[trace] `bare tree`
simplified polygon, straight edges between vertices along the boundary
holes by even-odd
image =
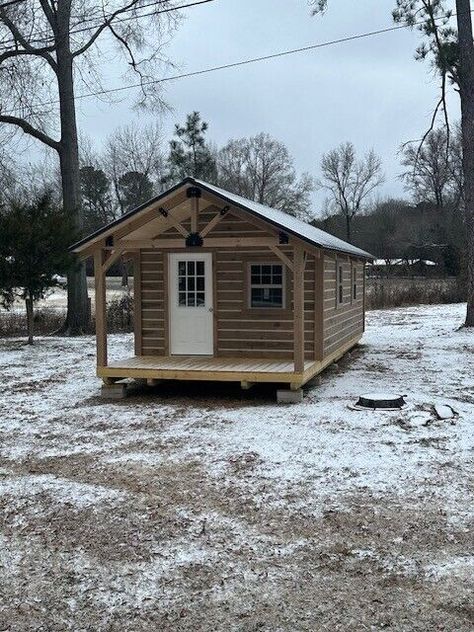
[[[173,1],[163,0],[145,13],[140,10],[145,0],[114,0],[110,2],[90,0],[25,0],[19,3],[0,6],[0,37],[5,47],[0,54],[0,122],[16,127],[56,152],[59,158],[64,212],[75,218],[77,233],[83,232],[84,220],[81,204],[80,172],[75,97],[76,84],[84,86],[88,92],[99,95],[105,91],[101,81],[104,56],[99,54],[99,45],[106,37],[115,47],[115,61],[121,60],[135,77],[140,87],[140,101],[162,105],[155,78],[163,61],[161,54],[165,31],[174,25]],[[66,329],[70,334],[78,334],[86,329],[89,319],[85,267],[78,264],[68,275],[68,311]]]
[[[310,194],[314,188],[313,180],[307,173],[298,178],[292,159],[286,146],[268,134],[261,133],[254,137],[231,140],[218,153],[217,159],[218,165],[218,180],[220,185],[237,194],[260,203],[279,209],[292,215],[307,219],[311,216],[310,207],[311,207]]]
[[[438,210],[442,211],[447,203],[459,206],[462,195],[462,182],[460,175],[462,158],[459,149],[460,142],[458,130],[452,137],[448,145],[446,128],[441,128],[431,131],[421,148],[412,144],[404,145],[401,164],[408,169],[401,175],[407,187],[412,193],[417,202],[432,202]]]
[[[446,95],[449,85],[453,84],[460,95],[461,113],[464,206],[466,235],[467,287],[467,309],[465,325],[474,328],[474,49],[471,4],[470,0],[456,0],[456,10],[457,32],[451,25],[451,20],[454,16],[446,0],[396,0],[396,7],[393,16],[396,22],[405,24],[409,27],[417,27],[426,38],[417,51],[417,59],[430,58],[433,67],[441,79],[440,95],[433,112],[431,123],[418,146],[421,147],[429,134],[434,128],[440,111],[447,131],[447,143],[450,139],[450,129]],[[312,0],[314,14],[326,10],[328,0]]]
[[[346,239],[350,242],[352,237],[351,233],[352,221],[355,216],[361,212],[375,190],[384,180],[380,158],[371,150],[361,159],[357,159],[355,149],[352,143],[347,142],[323,155],[321,162],[322,179],[317,183],[321,188],[329,191],[333,207],[344,216],[346,224]]]
[[[160,126],[156,124],[143,124],[134,123],[119,128],[108,138],[102,160],[106,174],[111,182],[113,190],[112,207],[114,218],[118,217],[132,208],[141,204],[151,197],[154,192],[161,190],[161,184],[165,171],[165,161],[163,157],[162,138],[162,132]],[[129,283],[128,264],[122,261],[122,284],[125,288]]]
[[[136,123],[119,128],[107,139],[103,160],[106,172],[113,184],[116,206],[116,218],[127,210],[126,203],[120,188],[120,180],[126,173],[133,172],[140,174],[152,181],[156,192],[160,190],[165,167],[165,162],[163,148],[163,138],[160,126],[156,124],[141,125]],[[144,200],[137,200],[137,205]]]
[[[430,58],[434,68],[441,78],[440,96],[433,113],[431,125],[419,145],[420,149],[435,124],[439,111],[442,111],[448,143],[451,137],[446,95],[449,84],[453,84],[460,95],[461,105],[461,137],[463,170],[463,191],[466,234],[467,288],[467,303],[466,326],[474,327],[474,50],[471,5],[470,0],[456,0],[456,9],[457,31],[451,26],[452,11],[445,0],[397,0],[397,7],[394,13],[394,19],[410,26],[416,25],[426,38],[417,51],[417,58],[422,59]]]

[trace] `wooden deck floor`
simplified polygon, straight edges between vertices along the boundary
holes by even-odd
[[[239,358],[219,358],[204,356],[177,356],[169,357],[147,356],[136,356],[110,363],[107,367],[98,368],[98,377],[109,378],[142,378],[188,380],[267,382],[292,383],[301,385],[311,378],[318,370],[319,364],[313,361],[305,361],[305,369],[303,374],[295,374],[292,360],[282,360]]]

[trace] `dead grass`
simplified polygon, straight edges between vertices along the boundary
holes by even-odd
[[[119,504],[112,501],[80,508],[55,502],[46,492],[24,500],[20,514],[5,501],[0,506],[3,536],[9,539],[10,549],[1,554],[17,556],[14,568],[0,579],[2,602],[0,628],[12,631],[49,630],[172,631],[219,630],[368,630],[388,628],[398,630],[471,630],[474,622],[471,601],[472,582],[462,577],[441,581],[430,577],[425,568],[433,559],[454,558],[473,548],[472,533],[465,528],[453,529],[441,508],[427,499],[391,496],[379,498],[363,492],[340,499],[337,506],[327,508],[318,516],[302,510],[275,509],[256,502],[256,495],[249,493],[246,472],[256,460],[253,455],[239,455],[231,460],[232,484],[208,479],[198,462],[170,463],[151,467],[132,463],[105,466],[101,460],[81,457],[30,460],[15,468],[15,474],[53,475],[60,479],[111,488],[123,494]],[[204,555],[180,557],[181,542]]]
[[[234,385],[173,384],[121,402],[105,402],[94,395],[98,384],[89,376],[94,358],[78,367],[78,358],[88,357],[94,341],[44,341],[33,351],[12,343],[2,369],[6,388],[0,407],[0,630],[12,632],[254,632],[296,632],[390,630],[401,632],[469,632],[474,626],[472,555],[474,548],[473,515],[474,469],[453,450],[452,443],[462,443],[470,420],[423,425],[428,406],[422,398],[409,413],[374,418],[351,413],[349,427],[340,406],[333,418],[326,412],[353,395],[353,386],[361,372],[371,385],[393,375],[395,361],[412,382],[420,371],[422,383],[437,379],[453,393],[461,392],[460,375],[469,375],[469,366],[459,363],[444,377],[432,363],[439,353],[400,347],[390,338],[392,346],[381,349],[367,343],[322,379],[324,383],[307,394],[306,404],[285,410],[284,430],[302,435],[304,454],[319,448],[313,437],[332,437],[335,449],[344,450],[347,433],[362,433],[359,449],[371,449],[369,467],[383,466],[378,455],[399,454],[405,465],[414,452],[418,461],[418,484],[377,490],[361,482],[361,470],[350,460],[311,461],[301,478],[284,477],[292,463],[280,466],[278,477],[268,465],[268,454],[257,444],[245,449],[245,441],[217,455],[216,431],[222,438],[256,417],[262,437],[269,429],[276,413],[270,386],[244,393]],[[465,514],[448,506],[454,496],[465,499]],[[395,314],[387,313],[389,335]],[[50,368],[43,360],[50,353]],[[320,436],[308,433],[318,427]],[[29,384],[23,377],[35,375]]]

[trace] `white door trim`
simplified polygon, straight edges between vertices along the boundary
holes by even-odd
[[[213,280],[213,253],[175,253],[168,254],[168,287],[169,307],[168,311],[169,351],[170,355],[214,355]],[[203,266],[198,265],[203,261]]]

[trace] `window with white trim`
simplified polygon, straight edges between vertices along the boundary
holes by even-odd
[[[251,308],[284,308],[284,275],[283,264],[267,263],[252,263],[250,266],[249,303]]]

